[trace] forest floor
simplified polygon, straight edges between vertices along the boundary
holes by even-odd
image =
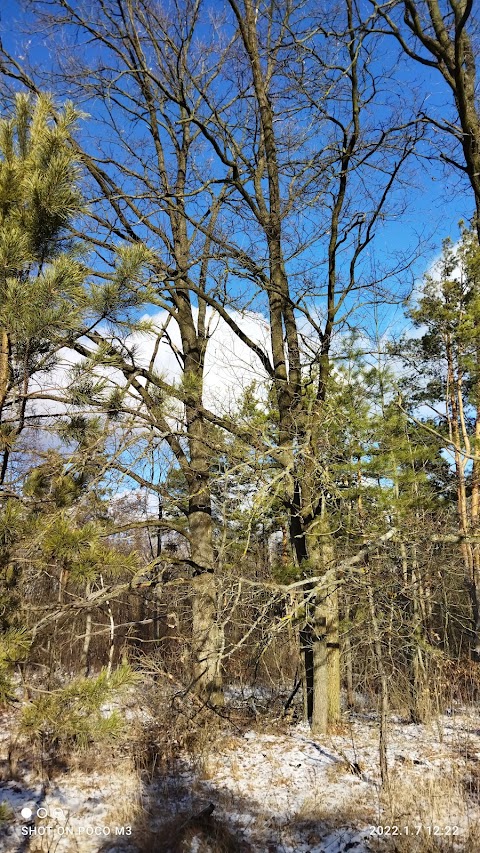
[[[255,722],[223,720],[202,726],[203,737],[181,737],[177,716],[157,727],[150,708],[139,708],[131,701],[127,711],[136,740],[132,740],[133,754],[123,747],[61,762],[49,768],[38,762],[38,753],[20,750],[14,779],[7,759],[19,710],[5,711],[0,717],[0,850],[9,853],[27,851],[47,853],[126,853],[347,853],[438,851],[480,851],[480,718],[474,708],[455,709],[426,725],[415,725],[393,715],[389,722],[388,745],[389,790],[381,789],[378,766],[378,725],[374,713],[349,714],[335,732],[313,739],[307,725],[259,716]]]

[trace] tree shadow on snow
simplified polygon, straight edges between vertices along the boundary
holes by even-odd
[[[268,814],[257,801],[241,796],[235,796],[214,786],[210,780],[192,783],[188,798],[181,783],[179,789],[179,797],[176,804],[171,798],[175,796],[175,785],[165,788],[165,779],[150,784],[143,812],[131,829],[131,837],[106,841],[98,853],[255,853],[278,853],[300,849],[305,853],[363,853],[370,849],[365,842],[365,829],[361,830],[339,813],[332,814],[332,819],[316,820],[294,816],[290,820],[286,814]],[[177,804],[177,813],[170,812]]]

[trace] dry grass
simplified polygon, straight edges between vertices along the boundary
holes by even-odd
[[[445,851],[461,850],[476,853],[480,850],[479,837],[480,826],[469,819],[469,804],[465,789],[465,769],[453,765],[449,771],[432,773],[399,775],[390,782],[390,797],[384,799],[381,823],[392,827],[398,827],[398,835],[391,836],[385,849],[385,840],[378,840],[378,850],[390,849],[396,853],[439,853]]]
[[[141,782],[133,766],[133,762],[130,761],[123,771],[121,788],[115,792],[115,801],[111,806],[107,814],[106,823],[112,828],[135,824],[143,819],[144,811],[142,799],[142,793]],[[116,776],[119,771],[116,769]]]
[[[351,763],[346,759],[342,759],[334,762],[326,768],[325,773],[326,779],[331,783],[337,783],[347,774],[351,773]]]

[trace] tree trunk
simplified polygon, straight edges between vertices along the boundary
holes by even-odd
[[[190,500],[189,526],[191,541],[191,556],[197,566],[192,586],[193,595],[192,610],[192,668],[195,690],[203,700],[217,706],[223,704],[223,695],[221,685],[221,641],[217,616],[217,588],[214,573],[214,555],[212,537],[212,524],[209,492],[202,488],[201,478],[196,477],[195,481],[196,487]],[[205,479],[204,484],[206,489],[209,482]],[[208,495],[208,506],[204,504]]]
[[[81,656],[80,665],[85,677],[89,676],[90,668],[90,654],[89,656],[92,632],[92,612],[90,608],[86,615],[85,633]],[[91,583],[87,581],[85,591],[85,596],[87,599],[91,592]]]
[[[327,640],[328,599],[321,589],[317,587],[316,596],[316,603],[314,608],[313,641],[312,655],[313,661],[312,707],[311,718],[311,728],[313,734],[323,734],[328,730],[329,700],[329,668]]]
[[[353,709],[355,703],[354,701],[353,678],[353,667],[352,650],[350,638],[350,627],[351,611],[350,607],[346,605],[345,615],[348,626],[344,634],[344,657],[346,686],[346,703],[348,709]]]
[[[412,673],[413,679],[414,705],[413,707],[416,721],[425,723],[429,721],[431,713],[431,700],[427,669],[427,654],[423,640],[425,631],[424,630],[423,613],[425,609],[424,604],[421,599],[423,592],[423,588],[420,582],[420,571],[417,558],[416,544],[412,544],[412,566],[411,577],[412,599],[413,657],[413,669]]]
[[[219,635],[217,627],[217,592],[214,574],[204,572],[193,579],[192,630],[193,660],[193,673],[195,690],[202,699],[216,706],[223,704],[223,695],[221,681],[220,662]]]
[[[375,606],[374,593],[371,582],[369,570],[367,569],[366,573],[367,583],[367,590],[372,632],[373,650],[379,679],[380,693],[380,719],[379,742],[379,755],[380,773],[382,785],[389,792],[389,782],[387,752],[388,728],[388,682],[386,670],[384,664],[382,648],[382,639]]]
[[[6,330],[3,327],[0,331],[0,420],[8,391],[10,372],[10,344],[9,337]]]
[[[340,664],[338,618],[338,594],[332,582],[328,581],[323,585],[318,585],[316,592],[316,601],[314,609],[312,640],[312,651],[313,673],[311,719],[312,732],[317,733],[327,732],[328,728],[337,724],[341,716],[340,699]]]
[[[475,404],[476,408],[475,419],[475,428],[473,446],[472,485],[471,500],[471,521],[472,533],[476,536],[479,532],[480,508],[480,331],[477,321],[475,330],[476,334],[476,368],[477,376],[475,384]],[[480,661],[480,546],[477,541],[472,547],[472,576],[471,580],[472,588],[471,593],[472,615],[472,635],[471,652],[473,660]],[[480,230],[480,218],[476,226]]]
[[[327,600],[328,604],[327,615],[327,654],[328,676],[328,721],[329,725],[333,726],[338,723],[341,717],[340,690],[340,657],[338,592],[336,584],[336,579],[334,579],[330,586],[330,592]]]
[[[321,733],[327,731],[328,727],[337,724],[340,718],[340,662],[338,616],[338,594],[335,575],[333,545],[324,508],[323,507],[321,521],[317,520],[316,533],[310,537],[311,559],[312,567],[317,575],[324,575],[324,579],[315,589],[315,603],[313,608],[312,643],[313,683],[311,687],[311,724],[313,733]]]

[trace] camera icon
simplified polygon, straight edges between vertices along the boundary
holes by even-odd
[[[38,807],[35,811],[26,806],[22,808],[20,813],[22,818],[25,820],[29,820],[36,817],[36,818],[41,819],[49,818],[61,821],[66,819],[66,815],[63,809],[59,807]]]

